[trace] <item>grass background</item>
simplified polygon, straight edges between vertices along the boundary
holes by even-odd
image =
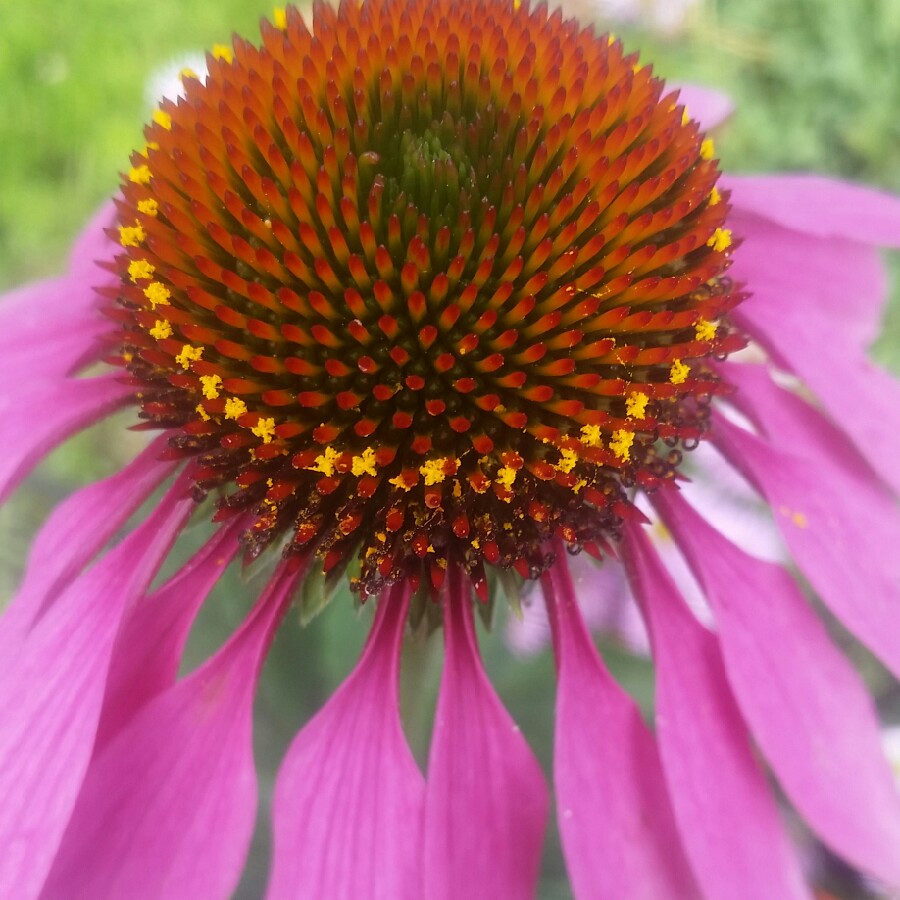
[[[154,102],[146,89],[154,71],[229,38],[231,31],[255,35],[259,18],[272,10],[255,0],[161,0],[140,4],[124,0],[70,0],[26,3],[0,0],[0,289],[62,271],[69,243],[89,214],[114,191],[131,149],[142,144],[141,131]],[[733,95],[740,111],[716,142],[726,168],[736,171],[817,170],[900,192],[900,2],[892,0],[700,0],[682,32],[667,37],[616,25],[616,31],[664,76],[716,86]],[[347,604],[334,604],[312,629],[284,628],[274,648],[260,696],[258,756],[263,774],[261,822],[241,896],[259,896],[269,845],[264,813],[277,760],[299,724],[322,702],[353,660],[366,629],[347,627]],[[61,496],[131,454],[133,442],[118,420],[84,435],[54,455],[0,513],[0,604],[14,587],[31,534]],[[502,693],[544,761],[549,761],[552,712],[552,666],[546,655],[521,664],[490,639],[486,643],[489,668]],[[205,613],[190,655],[197,660],[216,646],[245,610],[256,585],[230,574],[217,602]],[[434,691],[440,662],[422,647],[409,652],[420,657],[419,677],[404,686],[411,706],[418,710],[413,739],[424,753],[428,702]],[[652,694],[652,675],[645,663],[609,649],[616,674],[646,704]],[[884,364],[900,370],[900,317],[894,301],[875,353]],[[569,896],[559,855],[551,838],[541,897]]]

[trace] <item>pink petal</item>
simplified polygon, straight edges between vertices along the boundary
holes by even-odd
[[[734,103],[728,95],[720,91],[699,85],[670,83],[669,88],[679,88],[679,103],[685,105],[690,118],[699,122],[702,130],[708,131],[722,125],[734,112]]]
[[[875,246],[900,247],[900,198],[863,186],[809,174],[785,174],[747,177],[727,176],[721,185],[732,192],[731,201],[734,207],[789,228],[818,237],[839,237]]]
[[[126,613],[116,641],[110,665],[107,686],[94,749],[95,757],[106,744],[150,699],[175,683],[190,628],[205,599],[239,549],[238,537],[245,524],[240,518],[219,527],[206,545],[173,577],[153,593],[140,598]]]
[[[884,459],[900,457],[900,390],[895,380],[867,360],[862,350],[877,330],[884,290],[884,273],[873,250],[847,241],[817,239],[748,217],[734,216],[733,228],[746,239],[735,255],[733,277],[746,282],[753,295],[735,315],[740,324],[768,350],[782,367],[800,377],[817,397],[825,410],[853,441],[863,456],[900,492],[900,468],[884,466]]]
[[[145,590],[194,504],[177,482],[145,522],[85,574],[74,581],[30,633],[13,667],[0,669],[0,844],[0,895],[24,899],[37,896],[67,822],[90,757],[113,643],[124,608]]]
[[[728,686],[720,650],[713,635],[692,616],[639,526],[629,526],[623,554],[633,586],[649,621],[657,670],[656,693],[656,725],[664,769],[681,837],[705,897],[758,900],[764,871],[765,896],[771,900],[809,897],[798,861],[783,828],[768,781],[758,765],[745,726]]]
[[[772,507],[777,524],[798,566],[823,600],[846,627],[900,677],[900,630],[897,626],[897,602],[900,597],[900,518],[894,498],[875,480],[841,434],[804,401],[769,382],[753,387],[748,378],[742,377],[742,396],[763,423],[773,422],[773,442],[767,442],[717,416],[713,438],[729,460],[758,488]]]
[[[820,621],[782,568],[749,557],[709,527],[674,490],[659,491],[653,498],[703,586],[714,611],[728,679],[753,736],[795,806],[824,841],[846,859],[893,884],[900,885],[900,799],[880,744],[880,730],[871,702],[855,671],[833,645]]]
[[[46,454],[69,436],[104,417],[124,404],[132,390],[110,376],[78,379],[57,379],[34,385],[26,383],[10,394],[0,397],[0,446],[4,449],[0,459],[0,502],[6,499],[14,488]]]
[[[188,677],[161,693],[138,713],[91,764],[42,897],[46,898],[155,900],[159,898],[229,898],[241,875],[256,816],[257,788],[252,746],[252,704],[259,673],[274,632],[288,605],[302,567],[291,565],[278,570],[243,625],[217,654]]]
[[[120,246],[107,236],[105,229],[113,227],[118,219],[115,203],[111,200],[104,203],[91,218],[74,243],[69,259],[69,273],[77,279],[95,285],[102,277],[102,272],[98,267],[98,262],[111,262],[121,250]]]
[[[30,375],[38,379],[53,374],[64,374],[91,352],[94,338],[111,326],[98,312],[98,296],[94,286],[116,280],[97,266],[98,261],[111,262],[120,248],[104,234],[104,228],[113,226],[116,214],[114,203],[110,201],[103,206],[87,225],[73,246],[67,275],[22,287],[6,293],[0,299],[0,366],[6,372],[8,366],[30,361]],[[34,348],[40,344],[40,366],[35,365]]]
[[[401,585],[389,589],[380,599],[370,639],[354,672],[293,741],[277,777],[274,802],[274,855],[268,898],[322,897],[331,900],[358,900],[361,896],[388,900],[421,900],[421,840],[425,783],[405,741],[399,716],[398,689],[399,656],[408,603],[407,587]]]
[[[544,776],[520,732],[500,702],[484,672],[475,635],[470,584],[461,566],[451,567],[443,596],[445,661],[429,759],[425,812],[425,896],[433,900],[472,897],[530,898],[534,896],[549,802]]]
[[[93,307],[96,297],[95,289],[66,278],[56,278],[29,285],[5,294],[0,300],[0,373],[7,384],[18,384],[22,382],[39,382],[68,374],[96,349],[95,339],[111,326]],[[36,352],[40,361],[36,365]]]
[[[8,661],[21,646],[25,634],[56,596],[57,592],[93,558],[132,514],[174,469],[174,463],[157,461],[166,439],[159,439],[142,452],[137,458],[115,475],[81,489],[70,496],[55,509],[32,543],[22,584],[0,620],[0,658]]]
[[[735,253],[731,272],[736,280],[744,282],[752,295],[740,308],[741,315],[766,332],[774,331],[780,322],[790,333],[799,332],[801,337],[810,320],[815,328],[827,330],[841,347],[848,345],[860,352],[865,351],[879,333],[889,284],[881,254],[870,246],[842,237],[819,237],[782,227],[756,215],[733,210],[730,226],[743,242]],[[803,343],[794,350],[793,343],[780,343],[775,332],[771,339],[779,357],[785,356],[784,363],[789,366],[793,360],[792,353],[800,353],[809,344]],[[844,368],[826,373],[833,377],[844,373]]]
[[[553,629],[559,680],[557,700],[554,776],[560,832],[573,889],[579,900],[599,898],[641,900],[687,900],[697,895],[674,820],[655,742],[633,701],[617,685],[604,666],[584,626],[563,557],[542,578]]]

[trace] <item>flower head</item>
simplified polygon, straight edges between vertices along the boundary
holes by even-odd
[[[187,77],[182,103],[166,102],[145,134],[150,148],[131,160],[148,177],[125,180],[121,200],[118,310],[123,362],[140,388],[141,415],[150,425],[178,430],[172,448],[196,460],[191,473],[200,491],[227,486],[218,503],[222,515],[253,509],[245,541],[252,556],[287,534],[291,553],[314,547],[328,571],[353,562],[357,587],[367,596],[400,579],[441,587],[450,561],[461,563],[486,598],[485,563],[533,577],[548,566],[555,537],[570,547],[599,546],[620,532],[631,486],[653,487],[673,476],[681,455],[675,448],[704,434],[708,401],[721,387],[707,360],[742,345],[724,317],[739,298],[724,275],[731,247],[726,204],[713,195],[718,173],[710,145],[671,92],[617,42],[545,15],[498,4],[476,7],[388,3],[316,13],[312,32],[295,13],[279,28],[264,26],[262,48],[239,41],[232,59],[215,59],[205,80]]]
[[[90,228],[69,277],[25,292],[0,310],[17,345],[48,360],[38,374],[10,353],[11,413],[43,412],[3,461],[0,489],[8,491],[50,446],[116,408],[130,405],[156,438],[124,469],[68,498],[37,537],[25,580],[0,624],[0,643],[9,661],[0,680],[0,843],[0,893],[15,896],[229,896],[238,880],[256,815],[251,712],[261,666],[280,622],[297,597],[307,614],[324,603],[320,580],[345,577],[376,613],[360,664],[290,746],[276,783],[270,896],[523,897],[533,895],[549,802],[543,774],[482,669],[472,609],[492,597],[496,573],[540,583],[558,668],[554,777],[560,833],[577,897],[804,896],[806,888],[765,768],[812,830],[840,856],[888,883],[899,884],[900,805],[867,695],[783,565],[749,556],[704,516],[685,450],[714,445],[719,471],[701,455],[696,472],[737,471],[768,510],[798,568],[842,622],[897,673],[896,508],[879,472],[886,445],[900,433],[895,383],[864,362],[864,345],[846,325],[849,287],[879,293],[881,269],[871,245],[900,242],[900,202],[862,189],[818,181],[720,178],[702,94],[689,107],[618,41],[526,3],[393,0],[314,7],[311,26],[292,8],[263,24],[260,48],[239,39],[207,56],[207,74],[184,73],[183,95],[157,109],[110,212]],[[638,607],[658,670],[655,730],[607,671],[583,623],[578,597],[605,590]],[[445,661],[426,778],[412,758],[400,723],[396,684],[406,621],[429,612],[444,633]],[[240,552],[278,559],[255,605],[230,640],[194,673],[177,677],[185,640],[207,593]],[[212,494],[215,528],[207,544],[167,581],[152,583],[174,541]],[[117,546],[108,541],[151,492],[165,484],[160,500]],[[95,293],[81,259],[99,259],[107,280]],[[569,555],[601,560],[574,585]],[[750,341],[758,362],[727,359]],[[102,374],[79,374],[102,359]]]

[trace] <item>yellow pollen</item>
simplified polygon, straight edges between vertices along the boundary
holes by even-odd
[[[158,203],[154,198],[149,198],[139,202],[137,207],[139,212],[152,217],[156,217],[158,213]]]
[[[669,380],[673,385],[681,384],[685,382],[691,370],[689,366],[683,363],[680,359],[676,359],[673,363],[670,369]]]
[[[133,226],[119,226],[120,244],[125,247],[134,246],[139,246],[146,239],[146,234],[140,223],[137,223]]]
[[[262,439],[264,444],[270,443],[274,434],[275,426],[275,422],[274,418],[260,418],[255,426],[251,430],[252,434]]]
[[[166,319],[156,320],[155,324],[148,333],[158,341],[169,338],[173,334],[171,325]]]
[[[144,290],[144,294],[150,302],[153,310],[158,306],[163,305],[169,305],[171,294],[169,290],[162,284],[158,282],[151,282]]]
[[[712,341],[717,332],[717,324],[701,318],[695,325],[695,336],[698,341]]]
[[[716,151],[715,145],[712,138],[707,138],[702,141],[699,153],[701,158],[705,160],[711,160],[715,157]]]
[[[376,476],[376,468],[375,451],[371,448],[366,448],[363,452],[361,456],[354,456],[351,461],[351,473],[357,477],[367,474],[372,476]]]
[[[478,550],[480,547],[480,540],[476,538],[471,541],[471,545],[473,549]]]
[[[188,369],[192,361],[198,360],[202,357],[203,351],[203,347],[194,347],[188,344],[184,344],[180,353],[175,358],[179,365],[184,369]]]
[[[188,79],[192,79],[199,80],[197,73],[189,67],[185,67],[180,70],[179,75],[180,80],[183,82]]]
[[[808,527],[808,519],[804,513],[797,511],[793,511],[785,506],[779,506],[779,512],[783,515],[788,517],[795,526],[802,529]]]
[[[389,480],[389,483],[407,492],[411,489],[413,485],[407,482],[407,478],[402,474],[401,474]]]
[[[150,150],[159,150],[159,143],[155,142],[147,142],[145,145],[141,155],[147,157]]]
[[[634,442],[635,434],[632,432],[620,429],[614,432],[609,447],[616,457],[624,461],[629,461],[631,457],[630,449]]]
[[[682,125],[686,125],[690,121],[690,117],[687,108],[688,107],[684,107],[682,115]]]
[[[711,247],[716,251],[720,253],[732,245],[732,233],[729,229],[717,228],[713,234],[707,242],[707,246]]]
[[[153,121],[161,126],[164,130],[170,130],[172,126],[172,122],[171,115],[165,111],[157,108],[154,112],[152,117]]]
[[[286,30],[287,26],[287,17],[285,8],[281,7],[275,7],[273,10],[273,23],[278,30]]]
[[[145,259],[140,259],[131,261],[128,268],[128,272],[132,282],[136,283],[139,280],[151,279],[155,271],[155,267]]]
[[[214,374],[212,375],[205,375],[200,377],[202,392],[205,399],[211,400],[219,398],[219,388],[223,384],[220,375]]]
[[[209,421],[210,417],[209,415],[201,404],[198,404],[195,408],[195,410],[199,415],[203,421]]]
[[[329,445],[325,447],[323,454],[316,457],[314,465],[307,467],[308,470],[319,472],[327,477],[331,477],[335,471],[335,460],[339,459],[340,455],[334,448]]]
[[[584,425],[581,429],[581,433],[580,442],[590,447],[598,447],[602,446],[602,431],[599,425]]]
[[[560,452],[560,458],[555,467],[558,471],[566,474],[572,471],[578,461],[577,454],[572,450],[563,448]]]
[[[577,494],[586,486],[588,482],[584,479],[579,479],[572,487],[573,493]]]
[[[212,54],[215,59],[221,59],[230,64],[233,60],[233,52],[230,46],[222,44],[214,44],[212,48]]]
[[[713,187],[709,195],[709,205],[712,206],[718,205],[721,201],[721,193],[717,187]]]
[[[247,407],[244,401],[235,397],[231,397],[226,400],[224,412],[226,419],[231,419],[236,420],[247,413]]]
[[[145,165],[131,168],[128,175],[129,180],[137,184],[148,184],[151,178],[151,173],[149,167]]]
[[[626,398],[626,412],[628,416],[637,419],[644,419],[646,415],[646,409],[649,399],[648,394],[638,391],[636,391]]]
[[[423,476],[425,485],[430,486],[443,482],[447,476],[444,471],[445,466],[448,460],[445,457],[426,461],[419,469],[419,473]]]
[[[496,474],[496,482],[507,488],[511,487],[515,481],[517,476],[517,470],[507,466],[506,466],[499,469]]]

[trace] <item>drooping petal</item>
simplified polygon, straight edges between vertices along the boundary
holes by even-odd
[[[752,482],[771,505],[778,526],[799,568],[834,614],[900,678],[900,630],[896,627],[900,582],[900,558],[895,551],[900,544],[900,517],[895,500],[854,454],[844,438],[806,402],[770,383],[764,394],[744,389],[743,398],[758,411],[761,422],[791,419],[783,427],[773,426],[772,441],[766,441],[717,416],[713,438],[726,456]]]
[[[96,298],[96,292],[87,284],[74,284],[71,278],[54,278],[28,285],[5,294],[0,301],[0,374],[7,385],[18,385],[27,380],[39,382],[69,374],[95,349],[94,339],[110,325],[90,306]]]
[[[32,543],[22,584],[0,620],[0,658],[8,663],[21,647],[24,636],[66,583],[83,569],[148,496],[174,469],[175,463],[157,460],[166,440],[160,439],[149,446],[130,463],[114,475],[79,490],[57,506]]]
[[[578,900],[614,900],[627,896],[636,900],[687,900],[697,894],[675,824],[655,742],[636,705],[614,681],[603,664],[583,624],[565,564],[559,561],[542,577],[553,629],[559,681],[557,703],[554,772],[558,819],[569,874]]]
[[[4,448],[0,458],[0,502],[6,499],[16,486],[47,453],[69,436],[104,417],[125,403],[133,389],[108,376],[90,378],[49,380],[36,385],[25,384],[21,388],[0,396],[0,445]]]
[[[256,816],[257,784],[252,745],[252,706],[259,670],[303,567],[294,560],[275,573],[253,610],[229,642],[198,670],[159,695],[143,708],[92,762],[43,893],[44,900],[94,900],[176,898],[229,898],[240,877]]]
[[[639,526],[629,526],[623,555],[633,588],[647,615],[657,670],[656,693],[656,725],[664,771],[683,843],[705,897],[710,899],[757,900],[762,887],[769,900],[808,897],[801,868],[784,830],[769,783],[759,767],[743,721],[727,683],[720,650],[713,634],[696,622]],[[739,810],[740,828],[734,825]]]
[[[900,200],[897,196],[860,185],[809,174],[785,174],[760,176],[723,176],[722,187],[731,191],[731,204],[742,211],[752,213],[783,226],[820,238],[839,237],[874,246],[900,247]]]
[[[463,897],[480,898],[529,898],[534,896],[549,802],[545,780],[537,762],[519,730],[502,705],[483,670],[474,629],[471,590],[468,579],[460,567],[450,568],[443,598],[445,646],[445,661],[428,765],[425,816],[425,896],[439,900]]]
[[[399,717],[398,686],[399,657],[408,601],[408,587],[399,584],[382,595],[368,643],[354,672],[294,740],[279,771],[274,796],[274,855],[267,898],[323,897],[332,900],[358,900],[361,896],[383,900],[418,900],[423,896],[421,870],[424,781],[406,742]]]
[[[0,843],[0,895],[26,899],[38,894],[67,822],[91,754],[113,644],[124,609],[146,589],[193,505],[180,481],[165,495],[149,518],[85,574],[75,580],[29,633],[26,642],[14,665],[0,670]]]
[[[104,234],[104,228],[112,226],[116,213],[114,203],[110,201],[102,207],[83,230],[73,247],[67,275],[46,280],[9,291],[0,298],[0,369],[6,374],[23,362],[30,363],[30,376],[37,380],[66,373],[91,354],[95,337],[110,326],[97,309],[98,296],[94,287],[112,278],[98,267],[97,262],[111,261],[119,248]]]
[[[238,537],[244,523],[238,518],[218,528],[206,545],[177,573],[156,591],[141,598],[127,611],[114,647],[94,750],[95,757],[106,744],[150,699],[175,683],[182,655],[192,624],[204,601],[224,570],[239,550]]]
[[[631,651],[646,655],[650,649],[643,621],[631,595],[621,566],[616,563],[600,564],[583,552],[569,559],[569,568],[586,626],[592,632],[615,638]],[[522,619],[510,615],[505,628],[505,640],[512,651],[523,656],[538,652],[550,644],[551,630],[545,602],[538,583],[524,606]]]
[[[780,321],[791,330],[802,330],[811,319],[818,328],[824,328],[841,346],[847,344],[863,352],[878,335],[889,285],[883,261],[875,248],[846,237],[818,237],[778,225],[758,216],[737,210],[732,212],[731,227],[743,242],[734,255],[732,271],[735,278],[746,282],[753,295],[739,310],[752,323],[770,329]]]
[[[699,122],[702,130],[707,131],[717,127],[725,122],[734,113],[734,103],[730,97],[723,92],[707,87],[694,84],[669,84],[679,89],[679,102],[685,105],[689,116]]]
[[[69,258],[68,272],[77,282],[95,285],[103,278],[103,271],[98,267],[98,263],[112,261],[117,253],[121,252],[121,247],[106,234],[106,229],[113,227],[117,220],[117,210],[114,202],[110,200],[104,203],[95,213],[81,232],[73,245]]]
[[[820,837],[841,856],[894,885],[900,885],[900,798],[880,746],[880,731],[872,703],[854,670],[831,642],[824,627],[787,574],[780,567],[749,557],[704,522],[675,491],[666,489],[653,498],[705,590],[715,615],[726,671],[732,691],[756,741],[790,799]]]
[[[881,303],[886,295],[884,273],[874,249],[842,239],[819,239],[765,222],[755,217],[735,215],[731,227],[745,240],[734,257],[733,276],[752,285],[753,298],[735,312],[735,320],[767,350],[781,367],[801,378],[876,471],[882,471],[896,491],[900,492],[900,473],[896,467],[883,466],[883,459],[900,456],[900,387],[894,379],[865,358],[865,348],[877,332]]]

